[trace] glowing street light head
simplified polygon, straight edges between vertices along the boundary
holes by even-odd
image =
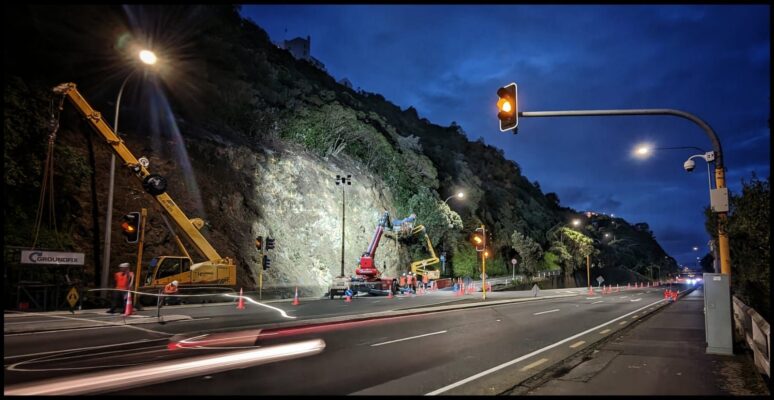
[[[604,235],[605,237],[609,237],[611,235],[609,233],[605,233]]]
[[[693,251],[698,251],[699,250],[697,246],[694,246],[693,249]]]
[[[462,198],[464,197],[464,193],[463,192],[459,192],[457,195],[458,198]]]
[[[572,222],[573,225],[577,227],[578,226],[579,226],[581,222],[580,219],[574,219]]]
[[[148,50],[143,50],[139,52],[139,57],[142,62],[146,64],[151,65],[155,64],[157,61],[157,57],[152,51]]]
[[[653,148],[651,145],[647,144],[640,144],[634,149],[633,153],[635,157],[642,158],[646,158],[650,156],[652,154]]]

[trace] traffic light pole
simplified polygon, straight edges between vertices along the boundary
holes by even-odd
[[[262,300],[262,290],[263,272],[264,268],[263,263],[263,259],[264,255],[262,249],[259,253],[260,264],[259,273],[259,301]]]
[[[647,115],[670,115],[688,119],[703,129],[712,143],[715,154],[715,169],[716,189],[726,188],[723,159],[721,145],[718,136],[708,124],[694,115],[683,111],[672,109],[629,109],[627,110],[586,110],[518,112],[518,116],[526,118],[533,117],[561,117],[584,116],[624,116]],[[729,241],[726,230],[727,220],[727,211],[722,212],[716,212],[718,220],[718,242],[720,255],[721,273],[731,276],[731,267]]]
[[[141,277],[142,265],[142,258],[144,239],[145,226],[146,226],[147,208],[141,208],[141,214],[139,230],[139,239],[137,259],[136,267],[136,271],[134,279],[134,289],[135,293],[133,303],[138,305],[138,297],[137,293]]]
[[[344,277],[344,268],[345,246],[345,191],[343,186],[342,188],[342,233],[341,256],[341,273],[340,277]]]

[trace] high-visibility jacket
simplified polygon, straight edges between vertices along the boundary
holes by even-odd
[[[400,286],[402,287],[406,285],[406,278],[405,276],[401,276],[400,279]]]
[[[178,287],[177,286],[172,284],[173,283],[169,283],[165,286],[164,291],[165,294],[170,294],[177,293],[178,289]]]
[[[127,272],[123,272],[119,271],[114,274],[116,285],[116,289],[127,290],[131,289],[131,283],[133,283],[133,272],[129,271]]]
[[[429,281],[429,279],[427,275],[423,275],[422,280],[423,283],[427,284]]]

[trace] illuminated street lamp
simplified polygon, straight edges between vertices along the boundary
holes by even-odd
[[[697,251],[700,249],[696,246],[694,246],[693,249],[693,251]]]
[[[110,262],[111,244],[111,231],[114,191],[115,169],[115,154],[111,151],[109,182],[108,200],[105,225],[104,253],[102,271],[100,282],[102,288],[108,287],[108,279]],[[116,101],[113,129],[116,136],[120,136],[118,127],[120,104],[123,91],[126,84],[135,71],[132,71],[124,80],[120,87]],[[145,49],[138,53],[139,60],[146,65],[154,65],[158,60],[156,54],[149,50]]]
[[[576,218],[577,219],[573,219],[572,224],[576,227],[580,226],[581,222],[581,220]]]
[[[462,192],[460,192],[455,195],[450,196],[443,202],[446,203],[451,199],[451,198],[456,197],[460,199],[462,199],[464,197],[464,193]]]
[[[701,151],[706,153],[706,151],[700,148],[693,146],[664,147],[654,147],[650,144],[644,143],[636,146],[633,152],[634,156],[642,159],[647,158],[653,154],[654,150],[664,150],[687,149],[693,149]]]

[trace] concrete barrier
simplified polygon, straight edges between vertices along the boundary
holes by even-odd
[[[743,343],[754,353],[754,362],[759,371],[763,373],[770,378],[770,327],[768,322],[753,309],[746,305],[735,296],[732,297],[733,303],[734,327],[737,338],[744,338]]]

